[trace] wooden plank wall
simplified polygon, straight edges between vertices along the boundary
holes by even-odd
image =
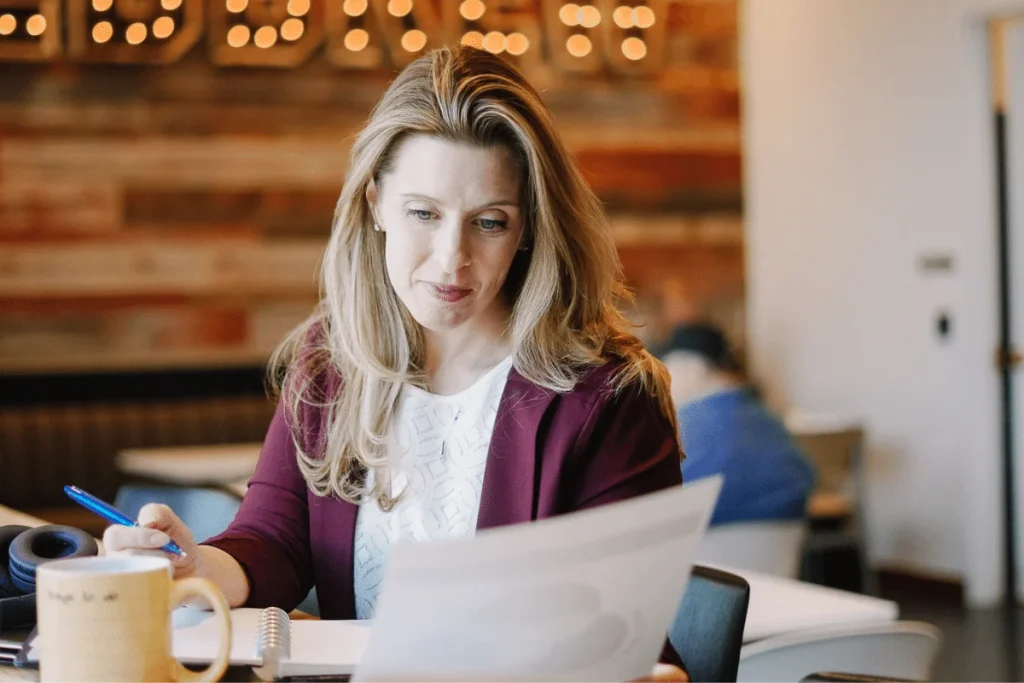
[[[256,364],[313,305],[316,293],[315,273],[347,162],[347,144],[391,74],[341,72],[319,59],[289,70],[213,68],[198,48],[179,63],[162,67],[0,64],[0,372],[33,373]],[[643,298],[637,311],[676,318],[710,312],[731,325],[742,319],[743,255],[739,216],[740,192],[739,98],[736,65],[735,1],[683,0],[674,4],[669,66],[657,79],[609,80],[566,79],[543,93],[590,182],[609,207],[626,273]]]

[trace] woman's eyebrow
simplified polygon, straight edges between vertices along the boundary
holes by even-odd
[[[468,212],[476,212],[490,208],[502,206],[520,208],[520,202],[507,199],[500,199],[494,201],[488,202],[472,209]],[[444,203],[428,195],[417,193],[405,193],[400,196],[404,199],[416,199],[433,203],[439,205]]]

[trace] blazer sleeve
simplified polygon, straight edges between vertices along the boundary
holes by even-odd
[[[592,407],[577,440],[575,452],[577,482],[572,509],[579,510],[619,501],[682,484],[680,464],[682,455],[675,430],[670,422],[660,411],[656,398],[638,386],[628,386],[613,394],[609,391],[601,395]]]
[[[224,532],[204,543],[222,550],[238,561],[249,579],[250,590],[246,605],[253,607],[276,606],[288,611],[296,607],[310,591],[314,583],[310,545],[307,487],[298,466],[296,449],[282,403],[278,406],[270,425],[255,471],[241,505],[233,521]]]

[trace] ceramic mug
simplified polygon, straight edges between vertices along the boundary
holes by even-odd
[[[223,675],[228,664],[231,640],[231,624],[228,605],[222,593],[208,580],[195,578],[173,581],[170,561],[164,557],[124,555],[57,560],[41,565],[37,571],[37,615],[41,679],[45,681],[137,681],[141,682],[194,681],[215,681]],[[206,670],[196,672],[188,670],[172,656],[171,609],[194,596],[204,597],[213,608],[219,624],[220,643],[217,656]]]

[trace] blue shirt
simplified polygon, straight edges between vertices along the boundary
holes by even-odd
[[[814,484],[815,475],[812,465],[795,444],[784,426],[745,386],[712,394],[684,405],[678,413],[684,457],[681,467],[684,483],[721,473],[724,479],[723,486],[711,521],[712,525],[741,521],[799,519],[805,516],[806,502]]]

